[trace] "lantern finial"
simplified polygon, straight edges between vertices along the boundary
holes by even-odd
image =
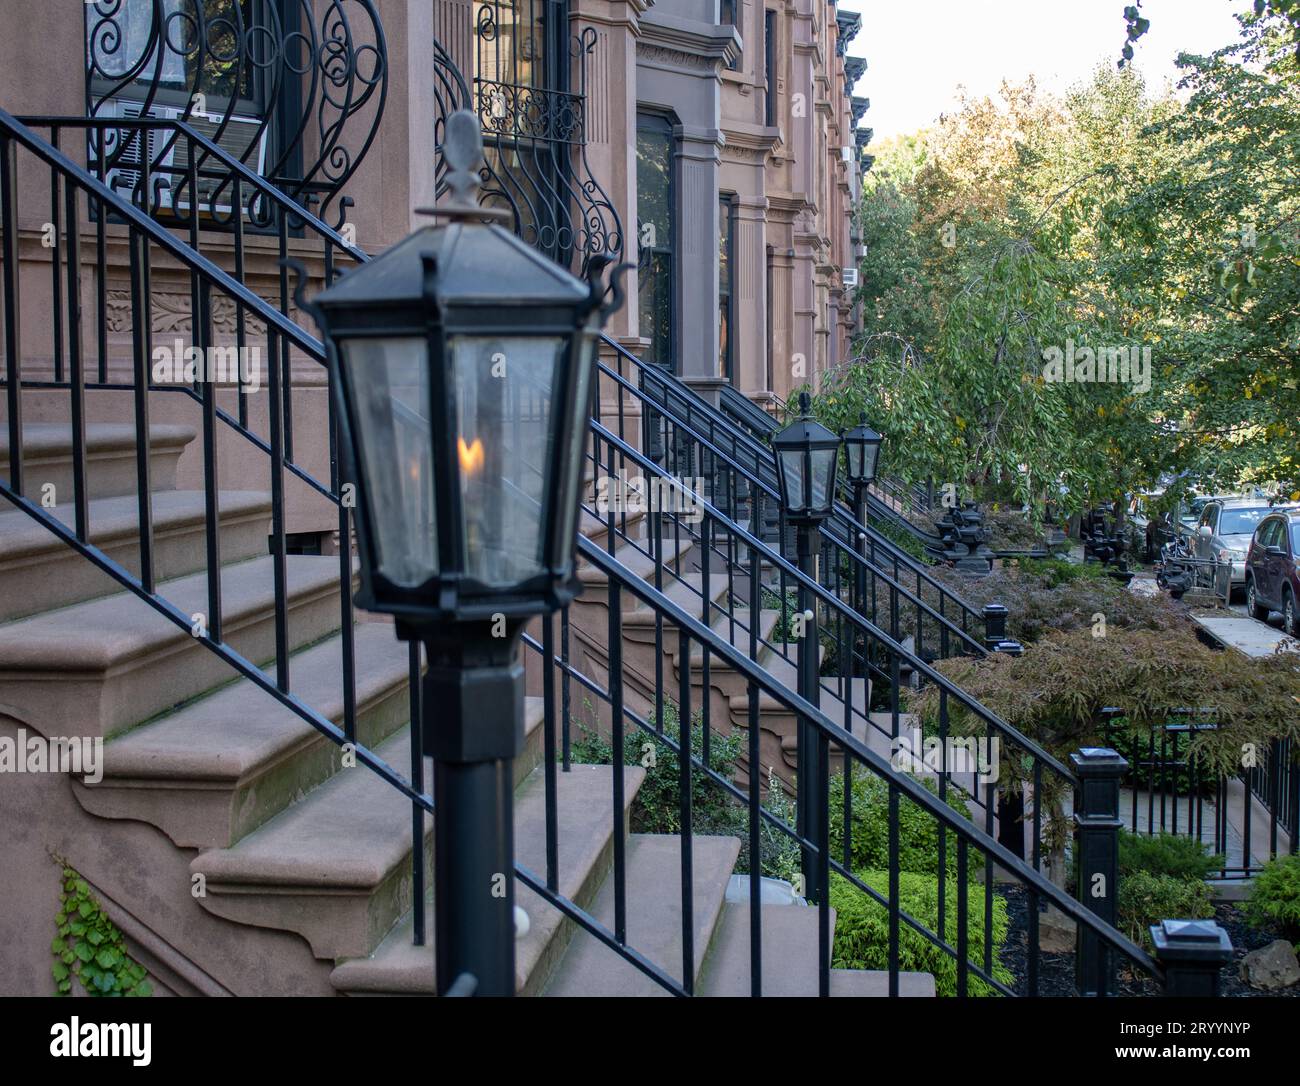
[[[811,412],[811,397],[806,391],[801,393],[799,402],[801,415],[808,416]]]
[[[434,208],[417,208],[417,213],[435,215],[449,219],[473,220],[506,219],[512,216],[506,208],[482,206],[479,202],[480,172],[486,164],[480,122],[473,111],[462,109],[451,113],[446,121],[441,149],[443,158],[449,169],[445,179],[449,196],[444,202]]]

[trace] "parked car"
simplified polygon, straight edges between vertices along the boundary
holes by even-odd
[[[1270,611],[1282,612],[1286,633],[1300,638],[1300,510],[1290,509],[1271,513],[1260,522],[1254,534],[1246,560],[1246,589],[1248,610],[1255,619],[1266,620]]]
[[[1196,530],[1195,551],[1198,558],[1231,564],[1229,594],[1245,587],[1246,575],[1246,556],[1256,529],[1275,509],[1265,500],[1254,498],[1214,498],[1204,504]]]

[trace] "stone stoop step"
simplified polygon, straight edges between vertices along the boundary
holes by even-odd
[[[818,997],[819,909],[786,905],[765,905],[761,907],[761,995],[783,997]],[[747,997],[751,996],[750,941],[750,905],[730,902],[724,908],[712,950],[706,960],[699,992],[707,997]],[[834,997],[871,997],[888,995],[888,971],[830,969],[830,995]],[[934,977],[928,973],[899,972],[899,995],[906,997],[934,997],[935,991]],[[832,947],[835,927],[835,911],[829,912]]]
[[[625,542],[617,546],[613,557],[634,575],[650,584],[654,583],[655,558],[649,552],[649,543],[645,540],[640,540],[635,545]],[[684,535],[679,539],[665,537],[662,542],[662,561],[665,566],[677,570],[683,570],[682,563],[694,548],[693,542]],[[608,580],[603,570],[580,559],[578,573],[580,581],[585,585],[594,587],[606,585]]]
[[[307,940],[317,958],[339,958],[368,955],[411,907],[411,802],[369,768],[359,765],[335,773],[233,846],[205,851],[194,859],[190,870],[205,877],[208,895],[201,902],[210,912],[237,922],[296,931]],[[405,727],[373,751],[405,779],[410,767],[410,730]],[[529,758],[539,758],[542,714],[538,699],[528,699],[525,718],[528,740],[521,768],[527,771]],[[426,870],[432,872],[432,816],[425,815]]]
[[[626,863],[627,944],[680,982],[682,968],[681,839],[678,835],[630,835]],[[545,994],[551,996],[611,997],[669,995],[665,989],[625,959],[585,931],[577,933]],[[740,841],[735,837],[699,836],[692,837],[694,974],[698,975],[724,904],[726,888],[740,850]],[[614,920],[614,888],[612,873],[599,893],[592,911],[595,918],[612,931]]]
[[[87,423],[85,427],[86,474],[89,498],[100,498],[135,494],[137,487],[136,452],[136,429],[134,423]],[[22,445],[23,453],[24,495],[39,502],[45,483],[54,484],[56,503],[72,505],[74,498],[71,424],[24,422]],[[154,424],[149,427],[150,453],[150,491],[155,492],[175,489],[178,459],[197,434],[195,428],[180,424]],[[8,474],[9,445],[7,425],[0,425],[0,461]]]
[[[231,669],[187,629],[182,629],[132,593],[125,592],[0,625],[0,680],[7,702],[19,716],[34,721],[54,734],[114,735],[234,678]],[[225,643],[255,662],[274,658],[274,561],[268,556],[226,566],[220,570]],[[338,557],[288,556],[285,561],[290,651],[308,645],[338,630],[340,611]],[[157,593],[187,615],[206,613],[208,605],[206,573],[198,573],[157,585]]]
[[[588,906],[611,863],[614,825],[611,808],[613,769],[609,766],[574,764],[569,772],[557,771],[558,861],[558,891],[583,908]],[[413,945],[413,918],[409,911],[373,954],[341,962],[330,977],[337,990],[348,995],[433,995],[435,986],[433,903],[426,901],[426,945]],[[566,947],[575,925],[533,891],[516,881],[517,904],[529,915],[529,933],[516,943],[517,986],[520,994],[535,994]],[[546,878],[545,799],[544,769],[539,766],[517,791],[514,810],[516,861],[541,878]],[[624,769],[625,800],[628,810],[646,774],[639,766]]]
[[[105,747],[103,780],[95,785],[77,784],[76,791],[82,806],[100,817],[133,818],[158,826],[180,847],[210,848],[231,846],[339,770],[340,749],[303,719],[246,678],[240,679],[149,723],[109,740]],[[358,742],[373,748],[409,722],[407,645],[396,640],[388,624],[364,623],[354,628]],[[342,634],[338,633],[289,657],[290,690],[304,692],[315,710],[342,728],[343,714]]]
[[[23,511],[0,512],[0,623],[122,591],[121,586]],[[154,574],[157,582],[181,577],[206,568],[205,530],[206,505],[204,492],[171,490],[154,493],[151,499]],[[219,492],[220,553],[226,565],[267,554],[272,508],[270,493],[235,491]],[[90,542],[133,573],[140,574],[139,511],[135,495],[91,499],[88,510]],[[75,505],[70,500],[47,511],[70,528],[75,524]]]
[[[204,851],[192,860],[191,873],[205,877],[206,894],[198,900],[209,912],[238,923],[295,931],[306,939],[316,957],[328,959],[369,953],[410,905],[411,861],[411,801],[372,771],[360,764],[337,774],[230,848]],[[409,730],[405,730],[375,750],[376,755],[404,777],[409,767]],[[425,815],[425,848],[431,849],[432,818]]]

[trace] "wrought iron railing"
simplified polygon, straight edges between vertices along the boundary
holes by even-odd
[[[830,888],[833,879],[882,909],[888,931],[885,969],[888,995],[900,994],[902,932],[920,939],[955,966],[955,994],[1039,995],[1042,953],[1039,932],[1039,909],[1051,904],[1088,934],[1101,976],[1112,978],[1121,963],[1137,978],[1146,977],[1157,991],[1164,980],[1163,968],[1145,952],[914,779],[896,772],[885,758],[770,675],[761,665],[619,562],[612,533],[603,547],[581,538],[578,553],[608,579],[608,674],[604,685],[542,648],[565,675],[607,706],[611,721],[610,747],[615,783],[623,780],[625,740],[630,729],[669,747],[680,765],[678,821],[683,874],[691,872],[694,834],[693,802],[701,783],[741,811],[737,832],[745,834],[751,857],[748,870],[749,990],[753,996],[764,992],[762,884],[763,833],[772,831],[811,858],[810,884]],[[891,817],[886,878],[874,885],[832,853],[828,820],[820,821],[815,837],[808,837],[763,805],[760,775],[752,772],[744,789],[712,768],[706,756],[693,753],[693,728],[703,729],[701,748],[706,752],[711,725],[704,706],[694,710],[695,650],[701,667],[731,668],[746,684],[749,758],[757,763],[760,705],[764,696],[805,720],[815,733],[820,773],[801,787],[813,787],[824,811],[828,802],[833,755],[852,773],[865,774],[887,788]],[[681,661],[675,706],[679,727],[675,737],[652,712],[639,712],[629,705],[620,651],[625,592],[662,621]],[[680,963],[649,962],[627,938],[627,858],[614,851],[615,910],[612,930],[577,908],[563,910],[604,945],[674,995],[695,993],[694,904],[690,878],[682,878]],[[933,819],[939,841],[951,834],[956,862],[951,872],[942,861],[935,872],[939,898],[937,921],[915,915],[902,905],[898,811],[902,803],[915,804],[924,819]],[[979,933],[993,931],[996,869],[1027,896],[1024,976],[1006,981],[993,940]],[[813,903],[818,913],[817,994],[830,995],[833,956],[829,893],[820,893]],[[612,799],[615,842],[627,832],[618,783]],[[523,881],[537,889],[544,882],[533,874]],[[752,581],[752,605],[758,607],[758,581]],[[1116,995],[1113,978],[1100,990]],[[844,823],[844,835],[852,838],[852,821]],[[982,883],[970,880],[973,871],[981,872]]]
[[[340,194],[374,143],[384,111],[389,74],[386,38],[374,0],[291,0],[287,3],[251,3],[246,0],[90,0],[84,5],[86,25],[86,113],[93,120],[171,119],[185,122],[321,218],[333,212],[336,227],[341,226],[351,201]],[[231,176],[206,148],[170,139],[167,129],[99,124],[89,126],[88,160],[100,163],[100,177],[111,177],[138,207],[182,221],[199,216],[210,223],[229,219]],[[253,204],[241,208],[259,226],[261,206]]]
[[[605,577],[608,596],[607,672],[603,680],[555,649],[552,623],[528,647],[548,667],[543,764],[547,795],[545,871],[516,865],[515,876],[551,906],[664,988],[679,995],[693,992],[692,801],[695,774],[740,810],[754,861],[750,869],[750,992],[763,992],[761,882],[762,835],[773,831],[808,857],[819,887],[830,887],[832,876],[885,911],[889,932],[886,971],[891,995],[900,990],[902,932],[922,938],[955,967],[957,993],[1037,994],[1039,985],[1039,906],[1052,904],[1093,939],[1101,973],[1109,975],[1122,960],[1135,972],[1162,982],[1163,970],[1145,952],[992,838],[987,804],[984,829],[890,764],[889,760],[757,663],[757,628],[750,624],[748,653],[622,564],[616,555],[629,533],[607,530],[604,549],[580,537],[579,555]],[[8,470],[0,495],[173,624],[193,635],[192,616],[171,602],[154,566],[148,433],[151,394],[171,388],[201,405],[208,615],[199,643],[330,741],[354,746],[357,760],[410,801],[415,941],[423,942],[425,816],[435,805],[424,788],[422,753],[415,742],[407,776],[356,741],[355,665],[351,649],[353,565],[343,471],[332,440],[329,480],[318,480],[287,451],[283,377],[278,366],[268,368],[268,439],[218,407],[211,373],[195,388],[152,382],[154,269],[173,263],[189,284],[193,303],[190,339],[199,348],[214,343],[212,315],[218,299],[246,310],[245,338],[279,360],[282,339],[310,363],[322,362],[321,344],[281,310],[134,206],[12,117],[0,110],[0,300],[3,304],[4,393],[9,434]],[[831,853],[828,816],[811,837],[762,806],[760,773],[752,772],[744,790],[690,752],[696,668],[726,667],[742,679],[752,766],[757,766],[758,719],[766,701],[804,720],[819,747],[818,771],[800,782],[828,813],[832,751],[855,773],[869,774],[887,790],[892,819],[887,877],[876,885]],[[682,966],[653,961],[628,939],[622,740],[629,726],[655,735],[682,754],[679,800],[683,867]],[[284,503],[286,472],[338,509],[340,614],[344,699],[341,724],[322,716],[294,689],[287,628]],[[555,788],[569,742],[572,699],[555,697],[555,675],[608,706],[612,730],[615,917],[611,928],[559,891]],[[224,427],[267,454],[273,501],[270,552],[275,568],[275,667],[263,669],[225,641],[220,583],[218,432]],[[133,566],[115,560],[93,542],[86,479],[86,391],[93,388],[130,394],[137,431],[138,559]],[[47,190],[65,214],[53,257],[64,278],[62,347],[67,369],[27,378],[37,336],[22,334],[22,286],[31,282],[18,265],[21,199]],[[82,344],[84,279],[108,276],[108,266],[85,257],[79,228],[112,212],[114,242],[127,250],[131,371],[120,380],[96,381]],[[26,493],[23,469],[22,392],[30,388],[66,391],[73,443],[75,519],[70,528]],[[623,653],[624,593],[649,609],[678,648],[677,709],[685,735],[659,736],[663,718],[638,712],[626,696]],[[902,905],[897,811],[906,802],[934,821],[939,840],[953,839],[957,865],[939,867],[940,913],[934,925]],[[992,940],[977,933],[991,931],[998,870],[1027,894],[1026,973],[1020,981],[1000,979]],[[759,615],[764,566],[794,575],[783,559],[710,505],[702,550],[711,562],[743,545],[749,554],[749,613]],[[831,990],[830,894],[818,895],[818,991]],[[654,465],[599,425],[592,452],[614,450],[650,471]],[[412,647],[408,679],[412,719],[418,719],[421,660]],[[298,206],[264,182],[260,194],[285,218],[302,215]],[[891,664],[887,711],[892,722],[902,715],[897,667]],[[804,585],[828,613],[842,610],[838,598],[819,585]],[[879,627],[858,624],[898,660],[906,654]],[[344,246],[319,219],[304,225],[338,250]],[[50,185],[19,189],[20,170],[25,180],[46,171]],[[930,683],[943,679],[918,658],[912,664]],[[978,712],[959,690],[944,693]],[[852,855],[852,819],[843,826]],[[562,641],[572,616],[560,616]],[[235,191],[247,180],[236,170]],[[1000,733],[1020,742],[1008,725]]]
[[[619,436],[628,438],[623,418],[624,400],[637,405],[646,431],[640,443],[653,459],[667,463],[675,474],[693,474],[689,465],[705,454],[735,474],[730,500],[736,503],[729,510],[736,521],[762,527],[756,532],[766,539],[785,537],[773,452],[661,367],[645,363],[607,337],[604,342],[613,354],[613,363],[602,367],[603,375],[618,386]],[[887,625],[893,635],[913,636],[920,655],[945,653],[955,646],[946,639],[946,623],[958,626],[965,634],[978,639],[983,629],[983,614],[932,574],[928,567],[869,525],[858,522],[846,506],[838,503],[830,519],[822,525],[819,536],[827,558],[821,564],[823,584],[835,590],[852,589],[856,605],[875,622],[883,598],[891,609]],[[926,647],[927,622],[936,638]]]
[[[1078,783],[1069,769],[843,600],[840,593],[823,586],[739,524],[682,476],[675,476],[594,420],[590,463],[596,493],[627,478],[641,481],[639,494],[624,495],[632,501],[588,499],[584,505],[590,523],[603,523],[607,544],[626,560],[635,555],[651,565],[646,577],[659,592],[666,592],[733,646],[749,645],[748,656],[786,684],[795,687],[799,636],[790,632],[796,613],[813,610],[825,653],[815,693],[818,705],[824,697],[847,733],[862,735],[879,750],[893,752],[900,736],[922,726],[900,709],[905,674],[940,690],[937,726],[941,742],[949,736],[949,700],[977,720],[987,739],[996,739],[1009,776],[1034,784],[1028,791],[1040,801],[1046,789],[1060,796]],[[993,834],[999,807],[997,791],[975,786],[971,773],[937,769],[940,797],[957,796],[976,809],[987,833]],[[654,681],[648,679],[657,719],[662,719],[666,686],[663,625],[656,622]],[[1043,837],[1044,803],[1027,804],[1021,836],[1034,843]],[[725,500],[731,490],[706,454],[702,478],[709,481],[715,500]],[[949,623],[943,630],[964,652],[983,653],[982,646]],[[850,818],[852,791],[844,789],[845,818]],[[1034,868],[1041,862],[1037,848],[1031,845]],[[754,585],[758,585],[759,607],[753,607]],[[647,506],[642,517],[630,504]],[[708,665],[703,666],[703,682],[708,683]]]
[[[1191,838],[1204,844],[1209,854],[1221,857],[1221,866],[1209,876],[1214,882],[1252,878],[1270,858],[1297,852],[1297,813],[1300,809],[1300,773],[1296,765],[1294,745],[1289,739],[1275,740],[1235,774],[1228,777],[1196,755],[1193,742],[1199,732],[1217,730],[1213,708],[1171,709],[1165,723],[1136,730],[1125,726],[1120,709],[1106,709],[1100,714],[1099,729],[1107,744],[1122,753],[1130,764],[1125,777],[1122,816],[1129,832],[1149,836],[1164,834]]]
[[[540,14],[541,6],[562,14],[563,5],[541,4],[534,0],[500,0],[479,6],[475,24],[475,73],[468,81],[443,45],[435,41],[435,137],[453,110],[466,107],[477,114],[484,137],[485,163],[482,169],[481,204],[508,212],[510,226],[521,238],[562,266],[579,270],[592,255],[620,258],[624,248],[623,228],[616,208],[594,175],[586,154],[590,111],[588,66],[597,44],[597,33],[591,26],[572,36],[567,29],[567,17],[552,26]],[[445,166],[438,150],[436,167],[441,197]]]

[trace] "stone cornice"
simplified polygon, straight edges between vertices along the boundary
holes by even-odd
[[[728,123],[724,120],[723,127],[726,143],[724,154],[729,151],[734,151],[742,157],[749,152],[756,152],[763,158],[776,147],[780,138],[780,128],[750,125],[739,122]]]
[[[735,27],[713,25],[650,11],[640,22],[641,34],[637,46],[638,59],[663,66],[717,74],[723,66],[732,62],[740,56],[740,39]]]

